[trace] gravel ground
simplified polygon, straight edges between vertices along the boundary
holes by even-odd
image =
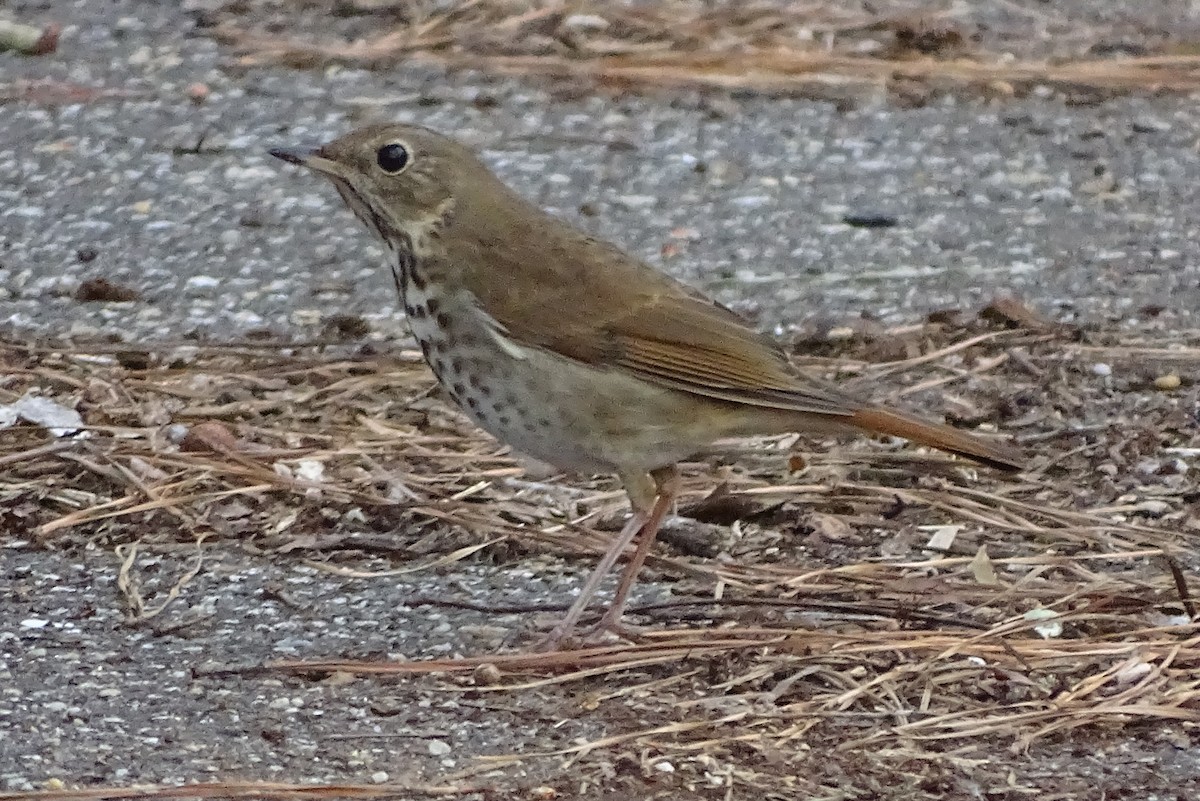
[[[519,83],[417,70],[221,71],[222,51],[169,3],[51,3],[45,16],[75,21],[62,53],[43,59],[4,59],[7,80],[51,78],[121,92],[123,96],[61,106],[9,102],[0,131],[0,317],[23,329],[121,332],[129,339],[316,331],[329,311],[362,315],[383,335],[402,332],[391,288],[373,245],[329,187],[268,157],[270,146],[324,142],[369,117],[419,122],[474,143],[501,174],[529,196],[741,308],[757,310],[765,328],[868,313],[894,323],[942,307],[976,307],[999,293],[1015,293],[1054,316],[1085,321],[1128,320],[1146,305],[1162,306],[1185,327],[1200,302],[1196,134],[1198,111],[1182,98],[1116,100],[1091,108],[1037,100],[991,105],[951,98],[914,111],[877,107],[841,112],[829,104],[801,100],[599,97],[564,100]],[[137,292],[140,301],[80,304],[73,298],[81,281],[98,275]],[[847,213],[894,215],[896,227],[867,230],[841,222]],[[191,102],[186,87],[198,81],[212,90],[203,105]]]
[[[53,1],[4,5],[26,21],[57,19],[69,25],[59,53],[37,59],[0,54],[0,84],[51,78],[110,93],[82,103],[7,102],[0,111],[0,314],[9,335],[120,336],[125,342],[239,338],[261,332],[302,339],[321,334],[331,315],[361,315],[380,339],[406,336],[379,253],[328,186],[267,156],[269,147],[322,142],[369,118],[389,118],[427,125],[475,144],[501,175],[538,202],[627,247],[782,333],[867,316],[889,323],[916,321],[934,309],[979,307],[998,295],[1015,294],[1051,317],[1091,325],[1193,329],[1200,304],[1200,209],[1196,103],[1185,97],[1128,98],[1072,108],[1049,96],[997,104],[949,96],[919,110],[877,106],[847,110],[794,98],[567,97],[527,83],[420,69],[223,70],[228,54],[198,31],[180,3]],[[194,675],[197,665],[322,656],[409,658],[487,652],[529,623],[528,617],[408,606],[413,595],[447,589],[478,601],[539,599],[587,565],[481,563],[371,583],[340,578],[224,545],[213,548],[179,604],[141,628],[123,625],[116,588],[121,560],[109,548],[85,544],[61,553],[0,536],[0,742],[0,792],[34,789],[54,780],[85,785],[254,778],[296,781],[445,782],[479,755],[559,748],[628,728],[619,705],[585,715],[574,692],[476,698],[436,680],[294,679]],[[1163,740],[1077,747],[1070,742],[1041,746],[1014,762],[1013,787],[976,798],[1018,798],[1027,781],[1065,771],[1113,791],[1159,788],[1142,798],[1185,798],[1200,776],[1195,750]],[[647,767],[618,766],[574,773],[566,784],[669,796],[688,783]],[[187,550],[141,554],[135,568],[148,588],[167,586],[192,566]],[[559,759],[508,768],[501,782],[525,792],[562,776]],[[97,277],[132,291],[130,302],[80,302],[80,286]],[[892,228],[861,228],[843,222],[848,213],[893,216]],[[203,103],[192,102],[187,88],[198,81],[210,89]],[[685,773],[707,793],[702,764]]]

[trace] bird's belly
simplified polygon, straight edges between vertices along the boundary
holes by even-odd
[[[535,352],[523,359],[501,360],[488,364],[466,361],[460,374],[451,363],[441,379],[452,398],[479,426],[518,451],[563,469],[587,473],[648,470],[674,463],[707,445],[712,437],[688,424],[677,403],[667,397],[676,394],[607,370],[598,370],[546,352]]]
[[[588,473],[648,470],[674,463],[698,451],[721,434],[713,434],[710,401],[647,383],[616,370],[593,367],[540,348],[517,345],[473,314],[474,309],[455,309],[453,304],[414,298],[410,287],[407,306],[411,328],[437,378],[452,400],[479,426],[518,451],[562,469]]]

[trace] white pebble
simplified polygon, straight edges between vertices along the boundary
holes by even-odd
[[[593,14],[587,14],[578,13],[567,16],[563,21],[563,26],[572,30],[593,31],[606,29],[610,23],[603,17]]]
[[[643,208],[650,208],[658,204],[658,197],[651,195],[623,195],[616,198],[617,202],[626,208],[631,210]]]
[[[204,275],[196,275],[188,278],[185,284],[185,289],[189,290],[204,289],[210,289],[220,285],[220,279],[212,276]]]
[[[742,208],[757,208],[766,205],[771,202],[771,197],[766,195],[747,195],[733,198],[731,202],[735,205]]]

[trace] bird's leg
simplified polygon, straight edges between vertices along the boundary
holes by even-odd
[[[622,625],[621,618],[631,590],[655,540],[662,522],[678,496],[681,482],[678,471],[674,465],[651,472],[654,483],[654,500],[644,524],[641,528],[636,549],[623,571],[611,605],[591,633],[610,632],[623,636],[635,632]]]
[[[571,635],[576,625],[605,578],[630,542],[648,525],[657,506],[654,501],[657,490],[656,484],[649,474],[642,474],[637,477],[621,477],[630,496],[632,508],[632,516],[611,544],[585,583],[578,597],[564,617],[552,630],[546,639],[539,644],[539,649],[548,651],[557,649],[564,639]]]

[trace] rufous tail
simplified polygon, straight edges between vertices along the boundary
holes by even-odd
[[[1007,471],[1017,471],[1023,469],[1027,458],[1013,446],[997,441],[987,440],[941,423],[934,423],[911,416],[878,408],[865,408],[856,412],[848,422],[865,431],[900,437],[921,444],[966,457],[992,467]]]

